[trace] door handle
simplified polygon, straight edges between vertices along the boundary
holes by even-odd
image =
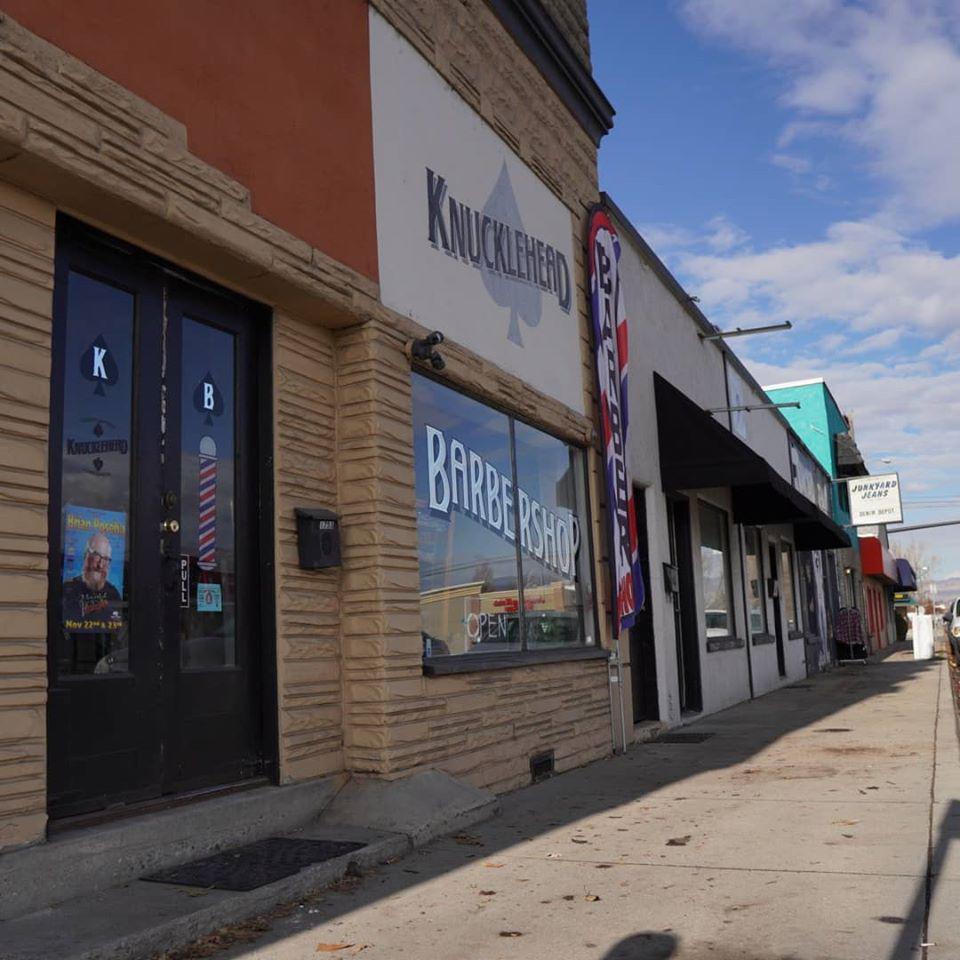
[[[161,530],[165,533],[175,534],[179,532],[180,528],[179,521],[175,519],[166,519],[161,524]]]

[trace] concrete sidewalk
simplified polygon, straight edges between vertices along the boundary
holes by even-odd
[[[501,817],[462,835],[436,841],[420,851],[294,907],[287,915],[239,931],[245,940],[215,954],[219,959],[291,960],[322,955],[382,960],[429,957],[444,960],[514,958],[561,960],[708,960],[888,960],[960,957],[960,762],[945,661],[917,663],[898,653],[882,662],[843,668],[705,719],[685,731],[712,734],[702,743],[654,743],[508,796]],[[205,944],[172,957],[210,956]]]

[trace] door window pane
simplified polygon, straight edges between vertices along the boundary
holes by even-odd
[[[420,602],[425,656],[520,650],[520,598],[518,589],[515,511],[508,417],[425,378],[413,376],[413,392],[416,498],[419,546]]]
[[[583,543],[584,518],[586,514],[583,455],[581,451],[527,424],[515,421],[515,444],[518,486],[517,501],[520,534],[525,634],[526,646],[530,649],[594,643],[593,600],[590,592],[589,551]]]
[[[181,439],[181,488],[180,492],[181,562],[180,660],[183,669],[236,666],[235,443],[235,335],[184,316],[182,336]]]
[[[130,486],[132,445],[133,332],[136,300],[130,292],[71,270],[68,276],[62,379],[63,385],[63,429],[61,495],[62,548],[61,565],[61,629],[56,652],[57,674],[114,674],[128,672],[129,620]]]
[[[751,635],[766,632],[766,607],[764,593],[762,562],[762,557],[759,547],[759,534],[756,528],[748,527],[743,530],[746,550],[745,561],[745,571]]]
[[[785,542],[781,542],[782,589],[787,619],[787,627],[789,631],[799,630],[795,587],[793,553],[791,545]]]
[[[701,559],[703,591],[705,607],[705,625],[707,637],[729,636],[734,634],[730,583],[729,546],[727,516],[725,512],[709,504],[700,502]]]

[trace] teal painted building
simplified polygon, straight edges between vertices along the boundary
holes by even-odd
[[[823,378],[819,378],[763,387],[773,403],[800,402],[800,408],[783,408],[781,412],[820,464],[834,481],[839,475],[837,435],[849,432],[849,426],[836,401]],[[846,485],[833,483],[831,494],[832,513],[835,520],[845,528],[853,544],[857,543],[857,533],[850,525],[851,519],[846,494]]]

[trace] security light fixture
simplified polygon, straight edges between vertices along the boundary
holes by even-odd
[[[429,363],[433,369],[438,371],[444,369],[445,365],[444,359],[436,349],[444,340],[444,335],[439,331],[433,331],[425,337],[413,340],[408,345],[409,356],[414,360]]]
[[[702,341],[711,341],[715,340],[726,339],[758,333],[780,331],[792,329],[792,324],[789,320],[782,323],[761,326],[752,328],[737,328],[727,331],[717,331],[712,334],[699,333],[698,335]]]
[[[740,412],[750,412],[758,410],[766,410],[786,408],[798,408],[802,405],[798,402],[779,402],[781,403],[758,404],[752,404],[731,406],[715,408],[709,408],[706,412],[713,413]]]

